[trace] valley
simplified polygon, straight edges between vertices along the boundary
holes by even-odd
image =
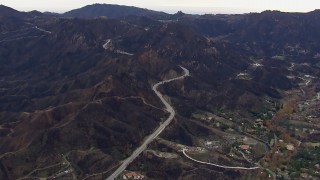
[[[318,10],[306,13],[288,13],[273,11],[237,15],[219,14],[193,15],[180,12],[172,14],[132,7],[101,4],[94,4],[62,14],[20,12],[6,6],[0,5],[0,123],[0,179],[123,179],[128,178],[153,179],[319,179],[320,83],[320,27]]]
[[[152,142],[171,122],[173,119],[175,115],[175,111],[173,107],[163,98],[163,96],[157,89],[160,85],[181,79],[186,78],[184,77],[190,76],[190,74],[188,70],[180,66],[183,70],[184,71],[184,75],[179,77],[167,80],[162,81],[156,84],[152,87],[153,90],[161,100],[164,105],[165,105],[166,109],[170,114],[170,116],[162,123],[161,123],[160,127],[155,130],[152,134],[148,136],[141,146],[134,151],[131,156],[124,161],[121,165],[112,175],[107,178],[110,180],[114,179],[117,177],[126,169],[129,164],[133,161],[147,148],[148,144]]]

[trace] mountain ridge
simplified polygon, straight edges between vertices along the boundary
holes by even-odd
[[[10,7],[4,5],[0,5],[0,16],[21,16],[25,13],[16,10]]]
[[[68,17],[89,18],[93,18],[103,16],[105,16],[109,18],[118,18],[127,16],[131,15],[144,16],[156,16],[160,15],[163,16],[167,15],[166,13],[162,12],[155,11],[143,8],[140,8],[132,6],[125,6],[110,4],[95,4],[91,5],[88,5],[81,8],[72,10],[67,12],[62,15]]]

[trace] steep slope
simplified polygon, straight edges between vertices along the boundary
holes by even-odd
[[[151,61],[138,56],[134,57],[120,55],[104,50],[102,46],[107,38],[119,35],[134,28],[118,21],[94,20],[58,20],[52,19],[51,23],[37,24],[40,28],[46,26],[53,29],[46,29],[49,33],[44,33],[39,37],[20,39],[14,39],[1,42],[1,63],[8,64],[1,67],[1,123],[4,130],[1,129],[1,153],[20,150],[21,156],[27,156],[31,159],[25,161],[16,156],[7,157],[0,161],[6,170],[1,172],[1,177],[5,179],[15,179],[22,176],[31,171],[35,164],[29,166],[30,161],[55,162],[61,161],[57,155],[61,153],[66,154],[72,150],[99,149],[99,155],[105,165],[94,168],[94,164],[89,164],[92,170],[88,170],[85,165],[78,165],[80,174],[87,174],[80,171],[96,172],[112,166],[129,153],[131,148],[135,147],[142,139],[154,129],[165,114],[161,109],[161,104],[154,95],[149,81],[158,78],[156,75],[166,72],[173,66],[159,58],[159,68],[149,72],[140,67],[142,63],[146,65],[155,63],[157,59]],[[39,32],[34,28],[25,31],[23,36],[29,36],[28,33]],[[19,164],[12,163],[14,159],[19,160]],[[75,162],[82,159],[74,158]],[[20,46],[21,42],[25,46]]]
[[[291,56],[308,55],[311,57],[320,51],[318,46],[319,42],[318,40],[320,35],[319,32],[320,26],[319,22],[320,14],[318,10],[307,13],[288,13],[276,11],[265,11],[261,13],[255,13],[239,15],[202,15],[204,16],[189,18],[191,17],[181,18],[180,22],[188,25],[198,32],[206,36],[213,37],[217,40],[223,39],[243,47],[257,54],[270,57],[285,53]],[[309,50],[311,52],[305,52]]]
[[[150,88],[153,82],[174,76],[182,72],[176,64],[184,64],[193,74],[194,78],[186,85],[184,96],[188,97],[195,103],[196,107],[202,107],[197,96],[205,96],[214,91],[218,92],[227,84],[225,81],[248,65],[244,58],[238,58],[236,54],[232,56],[226,56],[225,51],[234,51],[227,45],[217,45],[214,49],[214,44],[185,26],[177,24],[160,24],[148,30],[141,26],[137,26],[116,20],[96,19],[91,20],[75,19],[60,19],[44,17],[32,22],[35,27],[23,32],[17,31],[11,32],[12,37],[19,35],[33,38],[13,38],[9,41],[3,41],[0,51],[1,63],[6,65],[1,66],[1,95],[0,102],[2,130],[0,151],[3,153],[19,151],[12,155],[8,154],[1,159],[3,170],[0,177],[13,179],[27,175],[35,167],[42,167],[51,162],[62,163],[64,158],[70,160],[76,176],[81,177],[89,173],[99,172],[112,167],[131,152],[141,141],[148,134],[154,129],[165,115],[161,104]],[[99,157],[99,166],[93,159],[85,163],[83,159],[90,158]],[[194,88],[206,87],[194,96]],[[83,156],[79,154],[82,150],[95,157]],[[209,103],[215,98],[208,98],[208,103],[216,107],[222,105]],[[180,98],[166,90],[166,94]],[[109,39],[112,45],[104,46]],[[227,101],[219,101],[223,104],[232,103]],[[41,33],[36,36],[30,36],[34,33]],[[58,155],[65,154],[63,158]],[[197,83],[198,87],[191,84]],[[243,92],[248,91],[244,87]]]
[[[237,16],[192,16],[181,13],[176,14],[173,20],[156,20],[158,18],[138,16],[154,12],[143,12],[134,12],[134,16],[120,18],[128,21],[105,18],[90,18],[102,15],[88,13],[86,19],[40,16],[36,18],[14,17],[1,17],[0,52],[0,137],[0,179],[16,179],[24,177],[45,177],[84,178],[92,174],[92,178],[104,178],[141,143],[143,139],[155,129],[167,115],[161,103],[151,88],[156,82],[181,75],[182,71],[177,65],[184,65],[192,74],[182,82],[176,82],[164,85],[159,89],[177,111],[177,117],[163,136],[167,139],[191,146],[199,145],[198,138],[210,137],[210,126],[195,122],[193,114],[199,111],[205,111],[230,118],[231,111],[236,123],[240,124],[242,119],[246,119],[246,125],[255,120],[257,114],[263,114],[276,104],[283,96],[284,91],[299,87],[306,77],[319,75],[319,67],[303,63],[312,61],[315,65],[318,59],[306,54],[299,64],[290,56],[283,58],[278,54],[287,39],[294,38],[291,42],[298,42],[304,39],[303,33],[299,32],[294,37],[292,31],[280,38],[286,26],[272,22],[267,28],[262,23],[278,17],[290,18],[290,28],[301,22],[292,18],[297,14],[268,13]],[[93,5],[93,10],[106,7],[119,10],[109,16],[118,17],[122,7],[103,5]],[[208,171],[206,167],[200,167],[198,173],[205,172],[216,177],[222,177],[223,173],[213,170]],[[309,39],[312,45],[307,50],[314,55],[317,41]],[[273,39],[279,49],[273,51],[270,45],[269,38]],[[271,30],[281,29],[265,37],[263,35]],[[317,18],[317,11],[303,16],[311,16]],[[190,167],[178,163],[187,172]],[[179,178],[180,173],[167,171]],[[203,178],[212,177],[203,173]],[[158,166],[167,166],[166,162]],[[300,32],[304,27],[298,26]],[[231,173],[230,178],[237,176]],[[315,37],[318,32],[312,32]],[[279,37],[281,42],[275,41]]]
[[[25,14],[23,13],[18,11],[12,8],[2,5],[0,5],[0,16],[4,16],[17,17],[21,17]]]

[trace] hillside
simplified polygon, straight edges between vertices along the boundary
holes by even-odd
[[[288,123],[276,121],[278,112],[287,113],[287,107],[313,98],[312,102],[318,102],[320,68],[319,41],[320,37],[319,12],[299,13],[266,12],[240,15],[188,15],[181,12],[174,15],[133,7],[97,4],[71,11],[62,16],[44,15],[36,11],[30,12],[28,16],[17,16],[20,12],[4,7],[5,11],[0,11],[0,111],[0,179],[38,178],[93,179],[105,179],[126,158],[166,119],[169,114],[151,87],[158,82],[180,76],[183,72],[180,65],[189,70],[191,75],[182,80],[165,84],[158,88],[176,112],[173,122],[159,136],[127,169],[141,173],[151,179],[191,179],[198,177],[205,179],[219,178],[236,179],[255,177],[258,173],[260,179],[268,178],[267,169],[272,169],[271,163],[264,159],[273,150],[270,143],[276,136],[283,137],[282,126],[290,130],[290,137],[303,139],[307,143],[309,138],[299,132],[293,133],[294,128],[310,128],[304,122],[302,127]],[[250,171],[226,169],[198,164],[185,157],[181,147],[187,148],[192,157],[217,163],[221,163],[225,166],[237,166],[250,167],[256,165],[248,160],[263,162],[261,170]],[[308,101],[308,113],[313,113],[317,106]],[[240,150],[241,145],[248,145],[250,152]],[[199,155],[194,147],[205,148]],[[319,126],[312,126],[314,131],[319,131]],[[316,124],[319,116],[311,120]],[[293,112],[300,113],[298,106]],[[241,155],[245,152],[248,158]],[[291,116],[299,119],[299,115]],[[295,142],[287,140],[287,144]]]
[[[8,16],[12,17],[21,16],[23,15],[23,13],[16,10],[12,8],[2,5],[0,5],[0,16]]]

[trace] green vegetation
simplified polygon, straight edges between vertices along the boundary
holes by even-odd
[[[186,153],[187,155],[196,160],[207,162],[210,157],[210,154],[208,153]]]
[[[221,123],[220,128],[222,131],[227,131],[225,130],[229,129],[229,126],[225,124]]]
[[[314,148],[304,149],[300,151],[293,157],[291,162],[290,165],[289,172],[291,172],[291,176],[294,177],[299,177],[301,172],[301,169],[307,169],[311,172],[313,172],[312,170],[315,166],[317,164],[320,162],[320,147],[316,147]],[[297,173],[294,173],[295,172]]]
[[[268,149],[265,144],[259,142],[255,145],[256,149],[260,152],[258,153],[265,153],[269,150]]]
[[[228,111],[224,109],[221,109],[216,112],[217,115],[222,117],[226,119],[227,119],[231,118],[235,116],[233,112]]]
[[[205,116],[204,114],[200,112],[195,112],[197,113],[193,113],[192,116],[193,118],[197,119],[206,118],[206,114]]]
[[[271,113],[274,112],[267,108],[263,109],[258,111],[250,110],[249,111],[255,118],[263,120],[268,120],[272,119],[273,114]]]

